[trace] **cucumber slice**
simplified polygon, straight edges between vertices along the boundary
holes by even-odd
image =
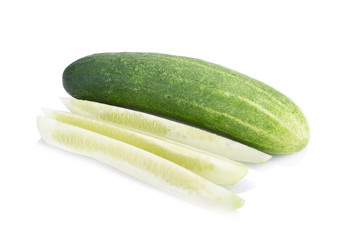
[[[145,132],[159,138],[165,138],[209,152],[234,160],[244,162],[259,163],[263,163],[270,159],[271,156],[255,149],[215,134],[184,124],[141,112],[91,101],[79,100],[72,98],[61,98],[64,104],[71,112],[108,121]]]
[[[248,173],[248,168],[244,165],[238,162],[233,161],[223,157],[192,148],[179,143],[167,141],[137,132],[111,123],[82,116],[70,113],[47,109],[43,109],[46,116],[57,120],[66,123],[80,127],[118,140],[142,149],[157,155],[178,164],[216,184],[227,185],[234,184],[244,177]]]
[[[241,207],[244,203],[243,199],[231,192],[223,188],[172,162],[146,151],[125,143],[82,128],[71,125],[52,119],[40,116],[37,120],[38,129],[44,141],[53,146],[78,154],[93,158],[118,169],[128,174],[173,194],[195,202],[212,206],[224,210],[234,210]]]

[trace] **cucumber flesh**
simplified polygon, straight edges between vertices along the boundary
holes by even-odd
[[[141,112],[91,101],[81,100],[70,98],[60,98],[64,104],[70,111],[84,116],[91,117],[115,123],[126,127],[135,129],[159,138],[167,139],[199,149],[219,155],[236,161],[255,163],[263,163],[269,160],[272,156],[240,143],[198,128],[149,114]]]
[[[178,164],[216,184],[227,185],[234,184],[244,177],[248,173],[248,168],[243,164],[209,153],[189,147],[185,145],[174,142],[171,142],[140,133],[105,121],[94,119],[71,113],[47,109],[43,109],[46,116],[57,120],[66,123],[86,129],[129,144],[157,155]]]
[[[64,150],[92,158],[118,169],[128,174],[173,194],[188,200],[223,210],[234,210],[241,207],[245,201],[235,194],[223,188],[172,162],[153,154],[128,144],[85,129],[45,117],[39,116],[37,120],[37,124],[40,134],[46,143]]]

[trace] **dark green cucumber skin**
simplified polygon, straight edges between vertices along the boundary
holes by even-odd
[[[175,120],[204,129],[229,138],[268,153],[275,154],[289,154],[301,150],[309,142],[309,125],[303,113],[289,98],[266,84],[227,68],[198,59],[154,53],[139,53],[123,52],[121,53],[103,53],[91,55],[75,61],[66,68],[63,74],[63,86],[68,93],[75,98],[108,104],[141,111]]]

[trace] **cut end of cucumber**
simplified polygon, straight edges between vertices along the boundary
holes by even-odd
[[[239,209],[240,208],[244,206],[245,202],[245,200],[239,197],[238,198],[234,200],[234,206],[233,210]]]
[[[59,98],[64,105],[67,106],[68,106],[71,100],[71,98],[67,97],[59,97]]]

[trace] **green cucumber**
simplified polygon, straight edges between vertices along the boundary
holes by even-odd
[[[229,138],[268,153],[275,154],[288,154],[296,152],[304,148],[309,140],[309,125],[302,111],[287,97],[278,91],[263,83],[242,74],[218,65],[192,58],[153,53],[100,53],[81,58],[68,66],[63,73],[63,86],[70,95],[78,99],[93,101],[133,109],[168,118],[195,126]]]

